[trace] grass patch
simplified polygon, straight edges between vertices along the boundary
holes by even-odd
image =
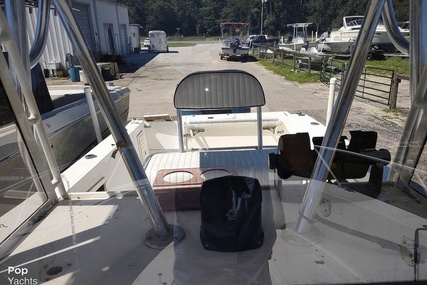
[[[279,62],[273,62],[270,60],[263,59],[259,59],[258,62],[267,69],[272,71],[288,80],[293,81],[300,83],[316,83],[320,82],[320,76],[318,72],[313,71],[313,70],[309,73],[306,71],[293,72],[293,60],[289,61],[285,60],[283,67]]]
[[[188,47],[197,45],[195,43],[181,42],[168,42],[168,47]]]
[[[285,59],[283,65],[280,64],[278,59],[276,63],[269,59],[258,59],[259,63],[267,69],[272,71],[277,74],[282,76],[288,80],[293,81],[300,83],[315,83],[320,82],[320,72],[312,70],[309,74],[306,69],[299,72],[293,72],[293,59]],[[380,69],[393,70],[397,70],[398,73],[409,76],[409,58],[391,57],[384,60],[367,60],[365,63],[365,67],[371,67]],[[348,65],[348,60],[338,59],[340,60],[335,60],[333,65],[342,68],[346,65]],[[368,73],[373,73],[381,75],[383,73],[391,73],[388,71],[381,72],[381,70],[369,69]]]
[[[190,41],[218,41],[219,39],[219,37],[206,37],[198,36],[200,37],[195,36],[191,37],[182,37],[170,36],[169,38],[168,36],[168,41],[177,41],[181,42]]]
[[[405,122],[408,115],[409,111],[408,109],[396,108],[386,108],[382,110],[384,112],[383,117],[387,119],[394,120],[398,120],[401,122]]]
[[[368,67],[380,68],[382,69],[397,70],[398,73],[409,76],[409,58],[397,57],[389,57],[384,60],[366,60],[365,62],[365,66]],[[345,60],[341,59],[336,61],[342,62],[348,65],[349,60]]]
[[[390,57],[383,60],[377,60],[367,61],[365,62],[365,66],[372,66],[372,67],[388,69],[397,70],[399,74],[409,75],[409,59],[407,58],[395,57]]]

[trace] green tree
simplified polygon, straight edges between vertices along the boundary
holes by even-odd
[[[206,0],[202,0],[198,15],[197,34],[201,35],[212,36],[217,36],[221,35],[220,26],[221,19],[219,15],[221,14],[222,8],[225,1]]]
[[[198,17],[199,11],[201,4],[201,0],[175,0],[172,1],[175,12],[177,16],[177,21],[176,21],[179,26],[176,27],[178,33],[178,27],[180,35],[196,35],[197,33]]]
[[[221,36],[220,23],[228,21],[243,22],[249,23],[246,33],[255,34],[260,33],[261,23],[261,13],[263,9],[263,32],[273,36],[285,36],[293,31],[287,28],[287,24],[299,22],[313,22],[311,29],[320,33],[342,26],[342,17],[350,15],[364,15],[368,0],[267,0],[262,10],[262,0],[149,0],[113,0],[117,2],[128,6],[131,24],[138,24],[142,26],[142,33],[147,34],[150,29],[162,29],[169,35],[175,35],[178,27],[180,34],[187,36],[199,35],[216,36]],[[407,21],[409,17],[409,0],[393,0],[397,21]]]
[[[176,28],[182,26],[178,21],[178,17],[173,5],[170,1],[164,0],[159,0],[155,1],[152,1],[148,8],[148,15],[146,21],[146,30],[161,30],[165,31],[167,35],[176,34]]]

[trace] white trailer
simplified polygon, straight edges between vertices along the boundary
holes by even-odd
[[[168,52],[169,50],[167,43],[166,33],[163,31],[157,30],[153,30],[155,31],[149,31],[150,44],[148,48],[149,52]]]

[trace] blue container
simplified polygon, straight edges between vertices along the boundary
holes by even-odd
[[[73,67],[72,66],[69,70],[70,75],[72,83],[73,82],[80,82],[79,68]]]

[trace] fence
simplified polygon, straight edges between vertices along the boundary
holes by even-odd
[[[322,58],[314,54],[303,53],[291,50],[279,49],[276,44],[253,44],[252,50],[252,55],[258,58],[271,60],[273,62],[278,62],[282,66],[287,66],[292,68],[296,72],[306,72],[311,73],[312,70],[319,70],[322,62]]]
[[[365,66],[362,73],[355,96],[362,98],[385,105],[390,106],[391,100],[392,90],[394,75],[395,71],[394,70]]]
[[[355,96],[369,100],[373,102],[389,106],[392,108],[396,108],[396,101],[398,86],[400,80],[395,71],[396,70],[366,66],[364,68],[356,90]],[[339,89],[348,64],[333,58],[326,59],[326,57],[323,62],[320,77],[321,82],[325,84],[329,84],[330,78],[334,77],[337,78],[337,88]]]
[[[286,66],[290,67],[296,72],[304,71],[309,73],[313,70],[320,70],[320,81],[328,86],[332,77],[337,78],[337,91],[340,88],[342,80],[347,68],[347,63],[339,60],[332,56],[324,56],[320,57],[314,54],[312,55],[289,50],[280,49],[273,45],[266,45],[258,44],[253,47],[252,54],[258,58],[267,59],[278,63],[282,66]],[[393,70],[389,69],[365,66],[358,84],[355,96],[381,104],[389,106],[391,108],[396,108],[398,85],[403,77]]]

